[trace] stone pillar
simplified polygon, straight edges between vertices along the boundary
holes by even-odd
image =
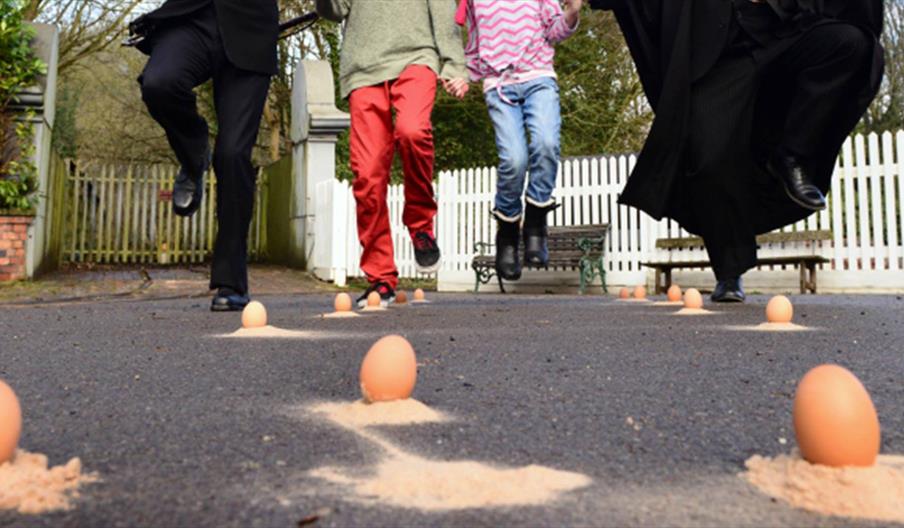
[[[328,211],[323,211],[320,219],[314,193],[321,183],[334,181],[336,176],[335,148],[339,135],[350,127],[350,117],[335,106],[335,95],[334,81],[330,64],[323,61],[301,61],[295,73],[292,100],[293,177],[294,181],[290,218],[289,264],[312,271],[321,279],[344,283],[344,272],[337,272],[334,266],[314,262],[315,245],[345,244],[346,240],[336,240],[337,237],[320,237],[325,239],[317,240],[315,225],[317,221],[325,221],[332,216]],[[316,254],[326,255],[335,253],[321,246]],[[320,207],[331,206],[320,201]]]
[[[33,160],[37,169],[38,199],[36,204],[34,221],[30,224],[26,246],[25,274],[27,278],[32,278],[44,263],[43,259],[46,252],[48,219],[50,214],[57,213],[48,210],[48,198],[51,182],[50,178],[52,131],[54,126],[59,41],[59,31],[56,26],[45,24],[32,24],[36,31],[36,36],[32,44],[35,54],[46,66],[46,74],[40,77],[35,85],[20,92],[14,108],[24,112],[30,111],[34,114],[30,120],[33,128],[35,148]]]

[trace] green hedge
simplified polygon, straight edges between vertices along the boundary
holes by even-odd
[[[20,91],[32,85],[45,69],[44,64],[35,57],[31,47],[35,31],[23,20],[22,11],[23,5],[21,0],[0,0],[0,58],[0,111],[0,210],[29,210],[33,208],[36,189],[36,168],[31,160],[34,150],[32,129],[27,120],[13,114],[10,108]]]

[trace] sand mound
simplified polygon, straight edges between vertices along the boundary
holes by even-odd
[[[682,308],[682,309],[672,315],[686,316],[705,315],[712,315],[716,313],[705,309],[686,308]]]
[[[815,329],[791,323],[771,323],[767,322],[752,326],[728,326],[725,328],[729,330],[740,331],[765,332],[806,332],[815,330]]]
[[[37,514],[55,510],[63,510],[71,508],[71,501],[79,496],[78,489],[81,485],[99,480],[96,474],[83,474],[80,458],[72,458],[66,465],[49,468],[47,456],[18,450],[13,460],[0,466],[0,510],[15,510],[23,514]]]
[[[339,469],[327,467],[313,471],[311,475],[336,484],[351,486],[360,501],[372,501],[402,507],[432,511],[542,504],[557,499],[561,493],[588,486],[592,480],[583,474],[560,471],[535,465],[518,468],[498,468],[473,461],[435,461],[400,452],[379,462],[374,475],[361,477],[351,476]]]
[[[653,302],[653,306],[666,306],[673,307],[682,306],[684,305],[683,301],[655,301],[657,302]]]
[[[268,325],[267,326],[256,328],[242,328],[232,333],[219,336],[217,337],[240,338],[310,338],[315,336],[310,332],[288,330]]]
[[[796,453],[771,458],[754,456],[746,461],[747,472],[740,475],[770,497],[783,500],[796,507],[827,515],[892,522],[904,522],[904,456],[879,456],[876,465],[866,468],[849,467],[835,468],[811,464],[803,459]]]
[[[353,500],[431,511],[541,504],[557,499],[562,493],[587,486],[593,481],[583,474],[560,471],[536,465],[514,468],[497,467],[476,461],[448,461],[432,460],[409,453],[367,427],[375,425],[399,425],[448,421],[446,416],[413,399],[369,404],[359,401],[351,404],[335,403],[321,403],[309,408],[311,412],[321,415],[372,443],[383,451],[375,467],[362,476],[360,469],[348,469],[325,467],[311,471],[310,476],[350,489]]]
[[[346,312],[334,312],[321,315],[324,318],[351,318],[360,317],[360,314],[350,311]]]
[[[308,409],[312,412],[325,415],[329,420],[346,427],[354,429],[370,426],[385,425],[406,425],[422,423],[433,423],[450,421],[447,416],[428,407],[419,401],[410,399],[386,402],[368,403],[362,400],[351,403],[323,403],[315,405]]]

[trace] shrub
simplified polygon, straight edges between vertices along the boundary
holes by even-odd
[[[20,91],[34,83],[36,79],[44,70],[44,64],[35,57],[31,48],[34,32],[23,20],[21,0],[0,0],[0,58],[0,113],[0,210],[28,211],[33,208],[36,189],[36,168],[32,160],[34,150],[33,133],[28,114],[14,112],[11,107]]]

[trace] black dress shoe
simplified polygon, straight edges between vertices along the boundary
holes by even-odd
[[[519,257],[520,227],[518,222],[508,222],[500,219],[496,237],[496,274],[503,279],[512,281],[520,279],[522,272],[522,265]]]
[[[772,157],[767,164],[768,171],[782,182],[788,196],[797,204],[807,209],[817,211],[826,209],[826,198],[822,192],[812,181],[804,168],[796,158],[786,153],[779,152]]]
[[[525,265],[529,267],[544,267],[548,266],[549,255],[548,252],[548,239],[547,216],[548,212],[554,209],[554,207],[538,207],[528,203],[526,206],[524,227],[523,230],[523,237],[525,249]]]
[[[744,292],[741,277],[718,281],[711,297],[711,301],[718,303],[742,303],[746,300],[746,296]]]
[[[221,288],[214,297],[211,304],[211,311],[218,312],[223,312],[242,311],[250,301],[249,297],[226,288]]]
[[[202,166],[199,171],[190,170],[183,165],[175,180],[174,185],[172,199],[174,213],[179,216],[188,217],[195,213],[199,208],[203,200],[204,182],[204,175],[208,170],[210,163],[210,150],[208,148],[204,155]]]

